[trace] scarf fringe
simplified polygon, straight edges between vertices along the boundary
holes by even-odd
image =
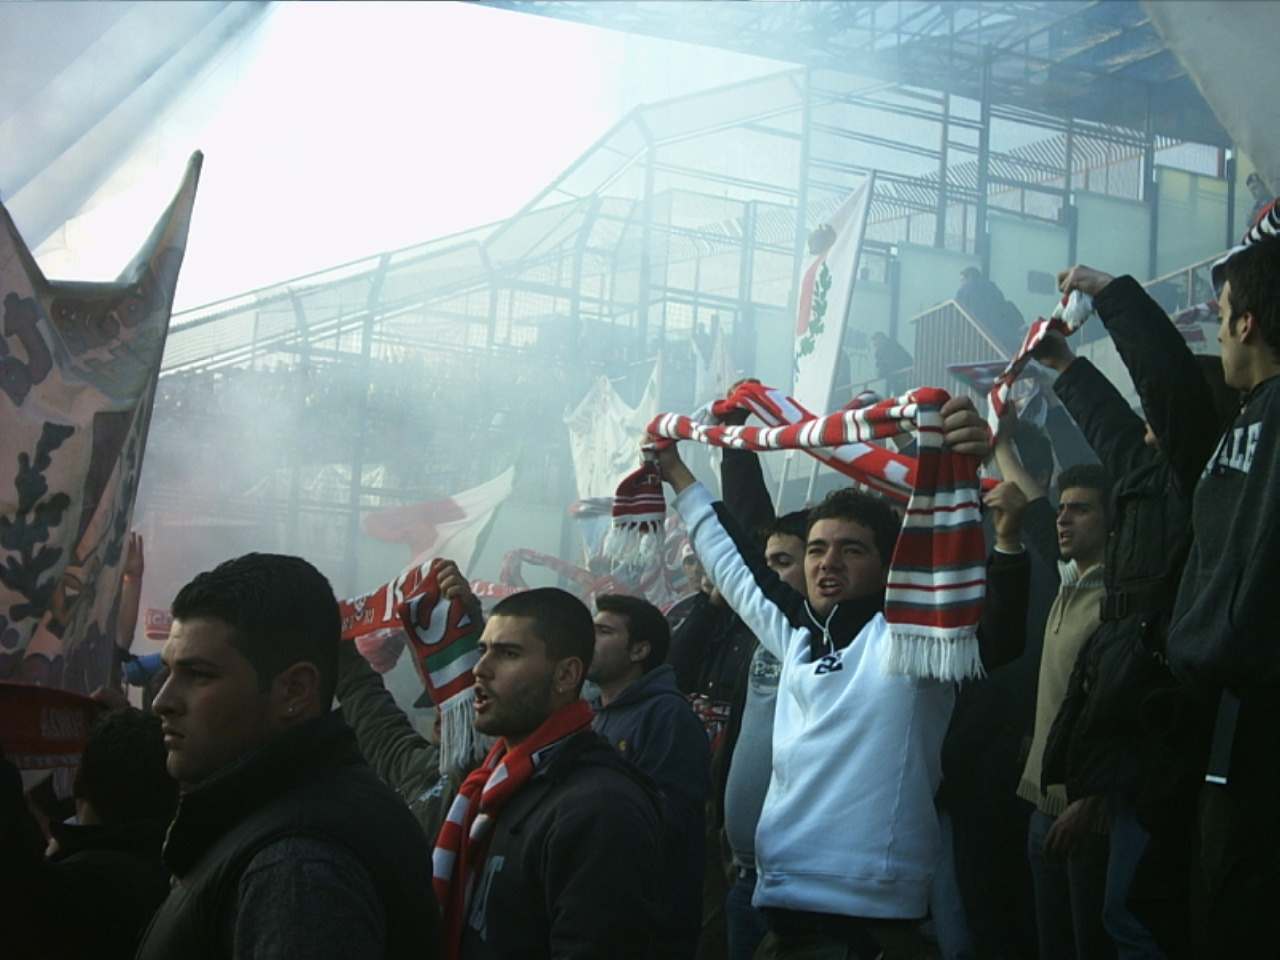
[[[885,662],[885,670],[890,673],[948,682],[957,682],[984,677],[985,673],[982,663],[976,630],[972,629],[960,634],[942,635],[922,632],[913,627],[891,627],[889,648]]]
[[[475,730],[474,688],[469,688],[441,705],[441,727],[439,768],[440,774],[462,779],[483,760],[493,745],[493,738],[482,735]]]
[[[647,569],[657,562],[660,556],[663,542],[661,521],[624,522],[615,522],[607,535],[604,544],[604,554],[609,557],[614,568],[627,572],[638,572]]]

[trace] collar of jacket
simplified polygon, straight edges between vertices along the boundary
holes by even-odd
[[[539,807],[543,799],[551,788],[566,781],[580,768],[594,766],[614,769],[632,781],[639,787],[657,815],[662,817],[662,806],[659,799],[659,789],[651,778],[634,764],[622,756],[600,735],[589,728],[578,732],[554,747],[552,755],[548,761],[522,790],[521,797],[528,790],[529,802],[523,803],[505,823],[511,833],[520,833],[524,823]]]
[[[363,762],[355,737],[338,710],[334,710],[321,717],[307,721],[239,759],[181,796],[165,842],[164,859],[171,872],[179,878],[196,863],[207,848],[238,822],[304,781],[319,768]]]
[[[1101,561],[1082,572],[1075,560],[1060,563],[1059,567],[1061,587],[1085,588],[1104,586],[1105,567]]]
[[[644,674],[627,687],[616,699],[606,706],[601,704],[598,697],[593,703],[593,708],[597,713],[631,705],[659,696],[672,695],[684,699],[677,686],[674,667],[669,664],[663,664]]]
[[[885,597],[884,590],[850,599],[837,604],[824,620],[817,615],[806,598],[805,608],[814,626],[810,631],[810,653],[814,660],[848,646],[872,617],[883,609]]]

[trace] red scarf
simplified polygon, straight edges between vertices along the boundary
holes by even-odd
[[[438,836],[433,857],[433,888],[443,912],[445,957],[451,960],[459,956],[463,927],[475,881],[484,862],[494,822],[507,802],[530,780],[549,755],[551,748],[591,725],[593,713],[587,701],[579,700],[557,711],[516,747],[509,749],[505,737],[496,743],[481,766],[468,775],[452,805]]]
[[[760,451],[798,449],[810,451],[876,481],[875,489],[889,491],[905,487],[909,492],[903,528],[893,554],[886,593],[885,616],[892,630],[887,669],[916,677],[955,681],[982,675],[976,632],[985,593],[985,551],[980,518],[980,487],[977,458],[953,453],[944,446],[941,409],[950,396],[937,388],[917,388],[901,396],[817,418],[801,419],[784,427],[707,426],[682,415],[661,414],[648,425],[648,435],[659,443],[688,439],[714,446]],[[746,383],[727,402],[741,403],[764,418],[779,401],[769,387]],[[904,458],[873,443],[903,433],[915,433],[918,457]],[[637,474],[657,469],[648,462]]]

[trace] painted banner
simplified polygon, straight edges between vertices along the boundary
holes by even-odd
[[[599,377],[581,402],[565,419],[569,434],[579,498],[612,497],[619,482],[635,469],[639,439],[647,423],[658,411],[658,396],[661,380],[661,359],[656,362],[639,404],[633,408],[622,399],[607,378]]]
[[[3,326],[0,330],[0,679],[10,678],[87,693],[106,682],[112,667],[123,565],[177,276],[182,263],[202,159],[199,152],[191,157],[181,188],[137,256],[116,282],[67,282],[46,280],[6,210],[0,205],[0,299],[3,303]]]
[[[803,273],[797,307],[795,339],[794,388],[791,394],[801,405],[810,410],[827,410],[841,354],[841,350],[874,183],[874,177],[869,178],[848,197],[828,224],[821,225],[810,238],[810,258]]]

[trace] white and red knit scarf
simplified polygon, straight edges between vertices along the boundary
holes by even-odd
[[[998,432],[1000,420],[1008,408],[1010,395],[1013,385],[1031,359],[1034,351],[1052,330],[1067,336],[1074,334],[1093,313],[1092,297],[1075,291],[1062,298],[1049,318],[1038,318],[1029,328],[1017,352],[996,380],[988,395],[988,423],[993,433]]]
[[[444,956],[449,960],[459,957],[463,927],[476,880],[485,859],[495,820],[509,801],[533,776],[550,755],[552,749],[570,736],[590,727],[594,715],[587,701],[579,700],[557,711],[517,746],[509,749],[505,737],[496,743],[482,764],[465,779],[439,832],[433,856],[433,887],[444,918]]]
[[[885,610],[892,637],[887,669],[917,677],[953,681],[982,675],[976,632],[985,593],[985,548],[980,517],[978,458],[953,453],[944,447],[941,408],[950,395],[937,388],[919,388],[899,397],[779,427],[709,426],[684,416],[664,413],[649,424],[648,435],[660,441],[691,440],[715,446],[758,451],[802,449],[877,490],[907,501],[903,528],[890,564]],[[743,403],[768,421],[773,412],[759,401],[776,397],[776,391],[748,382],[732,395],[725,404]],[[919,454],[908,458],[873,444],[901,434],[915,434]],[[656,477],[656,467],[648,461],[629,480],[647,472]]]

